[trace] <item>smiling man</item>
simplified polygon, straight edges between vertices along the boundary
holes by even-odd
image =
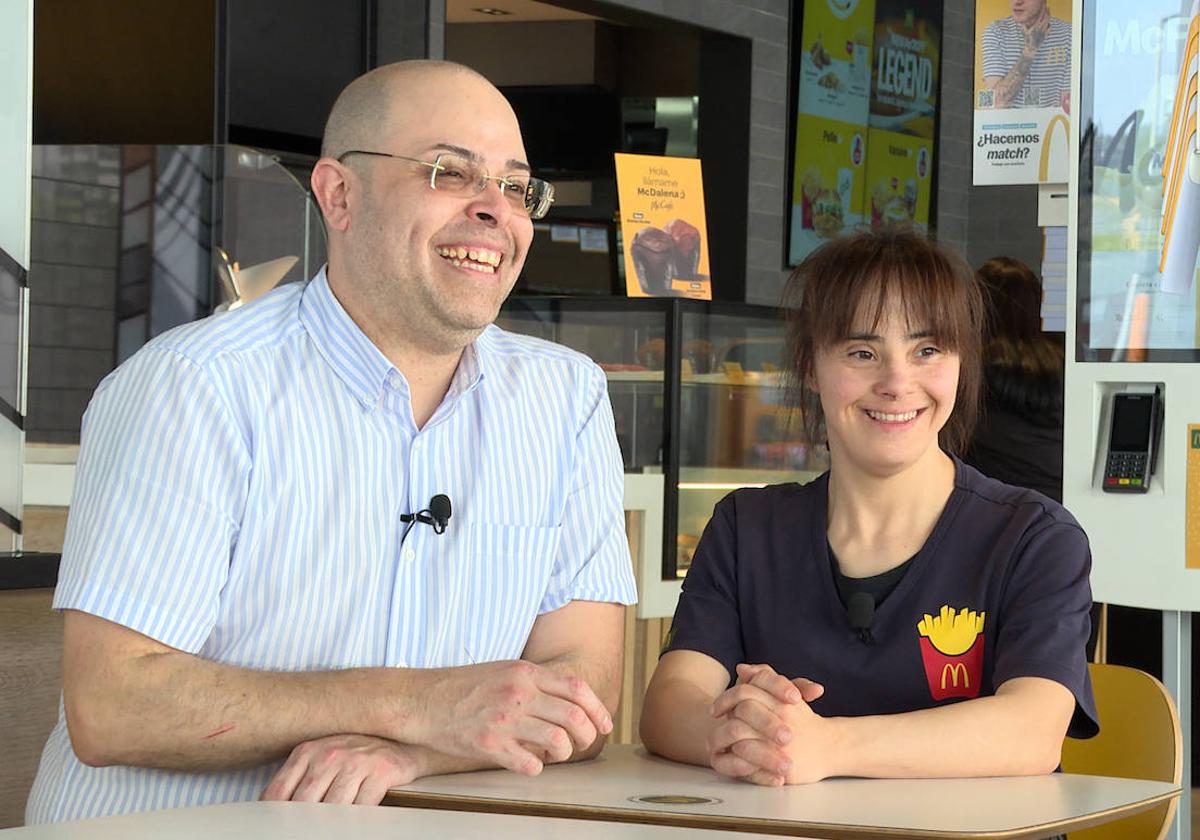
[[[505,333],[491,324],[528,256],[533,225],[553,200],[550,186],[531,176],[514,112],[493,85],[466,67],[440,62],[408,62],[377,69],[349,85],[334,105],[311,183],[329,232],[328,265],[307,284],[286,286],[245,308],[158,337],[102,383],[89,406],[55,607],[64,611],[64,711],[46,746],[26,813],[28,823],[254,798],[378,803],[388,788],[430,774],[492,765],[534,775],[547,763],[596,754],[609,730],[619,691],[624,605],[636,598],[622,516],[622,470],[603,373],[586,358],[561,347]],[[449,522],[432,498],[440,494],[452,502]]]

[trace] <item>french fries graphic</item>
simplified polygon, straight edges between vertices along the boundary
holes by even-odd
[[[943,605],[937,618],[926,614],[918,624],[918,630],[921,636],[929,638],[935,648],[948,656],[956,656],[965,653],[974,643],[978,635],[982,632],[986,613],[980,613],[964,608],[956,612],[948,605]]]
[[[956,698],[970,698],[978,696],[981,686],[985,637],[983,631],[987,613],[965,608],[956,610],[949,605],[943,605],[936,616],[925,614],[917,624],[918,640],[931,695],[935,701]]]

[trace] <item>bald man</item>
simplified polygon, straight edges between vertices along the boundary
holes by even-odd
[[[378,803],[389,788],[428,774],[495,766],[534,775],[546,764],[597,753],[620,694],[623,609],[635,596],[622,515],[622,470],[603,373],[589,360],[562,347],[505,333],[492,324],[528,253],[533,225],[553,200],[549,186],[531,176],[515,114],[499,92],[477,73],[450,63],[410,62],[380,68],[351,83],[333,106],[311,182],[328,232],[328,265],[309,282],[282,287],[250,306],[161,335],[102,382],[88,408],[55,606],[64,612],[64,702],[27,805],[28,823],[255,798]],[[450,519],[431,499],[449,497]]]

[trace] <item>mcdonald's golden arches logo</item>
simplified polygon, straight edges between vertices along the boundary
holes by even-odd
[[[960,677],[964,688],[970,688],[970,677],[965,664],[961,661],[949,662],[944,665],[942,671],[940,688],[945,692],[948,677],[951,684],[951,689],[958,688]]]
[[[1042,140],[1039,167],[1039,182],[1049,182],[1049,172],[1050,154],[1056,127],[1061,126],[1065,150],[1069,153],[1070,143],[1070,122],[1065,114],[1057,114],[1048,121]],[[1065,176],[1062,180],[1066,180]]]

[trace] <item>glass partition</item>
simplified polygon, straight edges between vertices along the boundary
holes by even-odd
[[[514,298],[506,303],[497,323],[502,328],[562,344],[590,356],[605,370],[619,443],[627,472],[661,472],[664,461],[664,414],[666,339],[666,324],[662,308],[627,310],[611,303],[591,305],[585,300]]]
[[[696,546],[717,502],[731,491],[743,487],[788,482],[808,482],[828,467],[828,451],[823,445],[813,446],[803,437],[798,416],[790,408],[785,388],[787,367],[783,323],[772,310],[749,310],[744,314],[685,311],[682,316],[680,373],[681,388],[678,502],[675,571],[680,577],[688,570]]]
[[[827,448],[806,441],[784,390],[786,326],[779,311],[763,306],[669,299],[515,297],[506,302],[497,323],[506,329],[561,343],[590,356],[604,369],[626,472],[664,474],[662,579],[675,580],[686,575],[696,546],[717,501],[736,488],[793,481],[808,482],[829,466]]]
[[[325,242],[319,212],[304,186],[274,155],[238,146],[124,145],[38,145],[33,147],[31,225],[29,381],[28,456],[39,459],[38,445],[77,445],[82,413],[98,381],[151,338],[171,328],[246,303],[280,283],[306,279],[324,262]]]
[[[25,335],[25,320],[23,302],[26,285],[26,272],[12,256],[0,248],[0,477],[0,547],[0,551],[9,551],[16,547],[21,530],[23,507],[21,496],[23,436],[24,423],[21,384],[23,361],[22,351]]]

